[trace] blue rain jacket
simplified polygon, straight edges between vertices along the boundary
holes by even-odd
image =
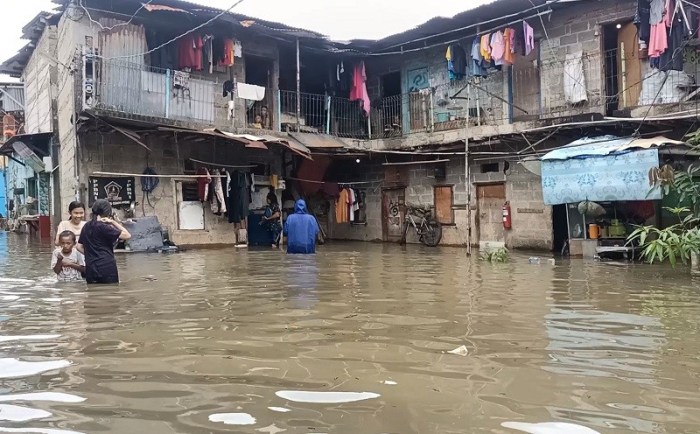
[[[288,240],[287,254],[311,254],[315,253],[316,247],[316,239],[320,230],[317,221],[313,216],[308,214],[305,201],[301,199],[296,201],[295,210],[295,214],[288,216],[284,226],[284,233]]]

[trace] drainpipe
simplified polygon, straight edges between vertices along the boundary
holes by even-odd
[[[296,40],[296,101],[296,122],[297,132],[301,131],[300,130],[300,117],[301,105],[300,96],[301,98],[300,91],[300,52],[299,37]]]

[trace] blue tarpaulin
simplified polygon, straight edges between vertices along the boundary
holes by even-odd
[[[587,201],[627,201],[660,200],[663,196],[659,188],[651,189],[648,180],[649,169],[659,166],[658,148],[648,147],[637,148],[633,146],[634,139],[604,136],[579,140],[566,147],[555,150],[542,157],[542,186],[545,205],[552,205]]]

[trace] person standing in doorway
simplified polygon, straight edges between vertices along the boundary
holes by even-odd
[[[284,233],[287,238],[288,247],[286,253],[293,254],[314,254],[316,250],[316,239],[320,231],[318,224],[315,218],[307,212],[306,202],[302,199],[296,201],[295,209],[295,213],[289,216],[284,225]]]
[[[76,240],[79,242],[80,235],[83,227],[86,223],[84,220],[85,214],[85,207],[83,203],[76,201],[74,201],[69,204],[69,219],[60,222],[57,228],[55,242],[55,246],[60,246],[60,234],[66,231],[69,231],[76,235]]]
[[[102,284],[119,283],[119,278],[116,260],[114,256],[114,246],[120,240],[125,241],[131,239],[131,234],[119,223],[113,219],[111,204],[106,199],[98,199],[92,207],[92,219],[85,224],[82,231],[78,250],[82,250],[85,256],[86,270],[86,279],[88,284]]]

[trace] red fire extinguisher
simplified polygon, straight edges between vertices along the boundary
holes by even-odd
[[[512,228],[512,224],[511,207],[509,202],[505,202],[502,208],[503,223],[503,227],[506,229],[510,229]]]

